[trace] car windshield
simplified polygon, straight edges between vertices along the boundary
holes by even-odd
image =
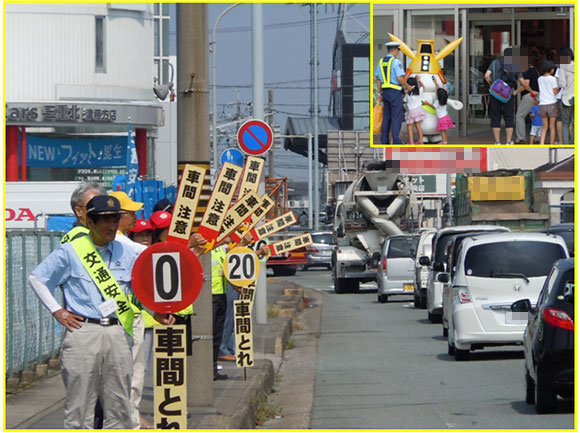
[[[434,256],[434,262],[439,262],[444,263],[447,261],[448,249],[450,243],[453,239],[453,237],[457,233],[450,233],[439,237],[437,241],[436,248]]]
[[[467,276],[473,276],[489,278],[516,278],[520,277],[524,279],[534,277],[547,276],[550,272],[553,265],[557,260],[565,257],[565,252],[559,244],[537,241],[509,241],[483,244],[470,248],[466,255],[465,268]]]
[[[389,241],[388,251],[387,254],[387,258],[415,258],[417,249],[418,241],[419,241],[418,237],[401,237],[399,238],[394,238]]]
[[[313,242],[313,243],[332,244],[333,237],[332,234],[313,234],[311,235]]]

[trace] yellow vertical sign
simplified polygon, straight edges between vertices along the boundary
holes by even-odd
[[[183,170],[179,189],[176,202],[174,206],[174,211],[168,235],[168,239],[175,238],[188,241],[194,221],[194,217],[196,210],[202,191],[206,169],[198,166],[186,164]]]
[[[262,225],[257,228],[250,231],[252,238],[256,241],[265,237],[273,234],[289,226],[294,224],[296,220],[295,216],[292,211],[290,211]]]
[[[248,234],[267,213],[274,206],[275,202],[265,193],[261,198],[262,201],[260,206],[253,212],[248,221],[245,227],[238,227],[230,236],[232,240],[233,245],[237,244]]]
[[[261,199],[259,195],[252,191],[250,191],[245,195],[229,209],[223,221],[217,241],[219,243],[230,234],[245,220],[250,217],[255,210],[261,206]]]
[[[250,367],[254,365],[253,340],[252,320],[251,309],[252,305],[250,300],[240,299],[238,300],[234,300],[234,322],[235,340],[236,362],[237,367]]]
[[[258,189],[261,178],[265,163],[264,159],[257,157],[251,156],[247,158],[244,171],[242,178],[242,182],[240,191],[240,195],[246,195],[249,191],[258,192]]]
[[[301,235],[280,241],[268,246],[272,255],[278,255],[285,252],[304,247],[312,244],[312,239],[310,233],[305,234]]]
[[[154,335],[154,423],[156,429],[186,429],[187,425],[186,356],[186,325],[173,325],[171,326],[157,326],[153,327]]]
[[[237,187],[242,172],[242,168],[234,164],[226,162],[223,165],[215,184],[205,212],[197,232],[203,236],[208,242],[207,251],[212,249],[219,234],[220,229],[229,207]]]

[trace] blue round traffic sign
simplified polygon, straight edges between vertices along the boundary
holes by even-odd
[[[267,152],[271,147],[273,143],[273,134],[269,125],[260,120],[249,120],[240,126],[237,134],[238,144],[242,150],[247,154],[255,156],[261,155]]]
[[[222,152],[220,158],[220,162],[222,165],[227,162],[243,167],[245,162],[245,157],[243,153],[239,150],[234,148],[228,148]]]

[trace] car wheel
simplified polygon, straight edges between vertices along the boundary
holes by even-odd
[[[421,296],[420,299],[420,308],[422,309],[426,309],[427,307],[427,300],[425,296]]]
[[[441,323],[441,315],[435,314],[431,314],[433,313],[428,312],[428,318],[431,322],[432,323]]]
[[[455,348],[454,351],[456,361],[468,361],[470,358],[470,350],[464,350]]]
[[[378,302],[381,303],[387,303],[388,301],[388,295],[380,295],[379,293],[378,298]]]
[[[443,337],[447,337],[448,335],[448,328],[444,327],[443,328]]]
[[[540,414],[551,413],[555,411],[557,402],[557,394],[540,383],[540,372],[536,367],[536,379],[534,388],[535,392],[535,406],[536,412]]]
[[[448,355],[450,356],[454,356],[455,352],[455,349],[453,345],[448,341]]]
[[[419,308],[420,304],[420,301],[418,296],[416,295],[414,295],[414,306],[415,308]]]
[[[535,385],[533,380],[530,375],[528,370],[526,366],[525,381],[525,400],[527,404],[534,404],[535,402]]]

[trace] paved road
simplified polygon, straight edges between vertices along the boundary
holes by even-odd
[[[558,414],[536,416],[534,409],[524,401],[523,351],[512,348],[487,349],[473,353],[470,362],[457,362],[447,354],[447,342],[441,335],[441,325],[429,324],[424,310],[413,309],[411,297],[391,297],[395,301],[380,305],[372,284],[363,286],[362,293],[338,295],[333,292],[330,273],[322,271],[299,272],[295,278],[296,282],[322,291],[322,327],[318,347],[318,361],[316,374],[311,429],[347,428],[410,429],[574,429],[574,404],[569,401],[560,401]]]

